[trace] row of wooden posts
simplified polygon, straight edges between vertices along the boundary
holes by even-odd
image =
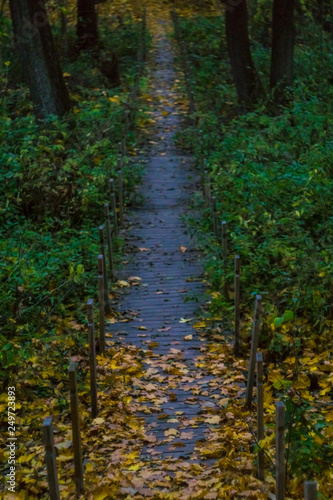
[[[138,51],[138,66],[133,85],[127,102],[124,106],[123,129],[123,139],[119,146],[119,154],[117,179],[112,178],[109,180],[110,202],[103,205],[105,224],[98,227],[100,246],[100,253],[98,257],[98,279],[99,330],[98,341],[96,335],[94,317],[94,302],[92,298],[87,301],[88,334],[89,342],[90,388],[91,408],[91,416],[94,420],[98,414],[98,398],[97,393],[96,354],[97,348],[100,355],[105,355],[106,344],[105,339],[105,315],[111,312],[109,293],[116,279],[113,255],[113,237],[117,238],[124,219],[124,190],[123,167],[126,160],[127,150],[126,141],[129,127],[134,124],[134,114],[135,106],[140,90],[140,81],[144,64],[146,60],[146,10],[144,9],[142,15],[142,25],[141,38]],[[77,384],[77,378],[76,363],[71,359],[69,367],[70,406],[71,412],[73,453],[74,457],[74,478],[76,486],[76,495],[78,499],[84,492],[83,471],[84,473],[81,440],[79,402]],[[54,439],[52,417],[46,417],[43,423],[43,432],[50,500],[60,500],[60,496]]]
[[[258,443],[257,470],[258,479],[265,481],[265,451],[260,447],[260,443],[264,438],[264,414],[263,355],[258,350],[262,304],[262,299],[261,295],[256,295],[253,320],[249,364],[245,400],[245,405],[250,409],[252,405],[254,383],[256,374],[257,402],[257,439]],[[206,168],[202,173],[202,182],[203,196],[207,206],[210,206],[212,217],[212,226],[215,239],[219,242],[222,249],[222,262],[224,274],[224,295],[228,297],[228,282],[227,278],[229,257],[228,253],[227,222],[222,220],[220,232],[219,227],[216,197],[212,196],[210,179]],[[276,500],[284,500],[286,488],[285,419],[285,404],[279,400],[276,404]],[[241,295],[240,278],[240,256],[235,254],[234,261],[234,355],[239,356],[241,352],[240,335],[240,299]],[[316,500],[318,487],[316,481],[306,481],[304,485],[304,500]]]

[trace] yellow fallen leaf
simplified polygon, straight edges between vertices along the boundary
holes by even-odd
[[[333,422],[333,411],[331,411],[325,414],[325,418],[327,422]]]
[[[96,491],[93,495],[93,500],[104,500],[109,494],[107,490],[98,490],[100,491]]]
[[[95,418],[93,421],[94,424],[100,425],[104,423],[105,422],[104,418],[98,417],[99,418]]]
[[[186,318],[181,318],[179,322],[182,323],[188,323],[192,321],[193,319],[194,318],[184,319]]]
[[[173,429],[169,429],[165,431],[164,430],[164,434],[166,437],[170,436],[174,436],[178,434],[178,433],[177,429],[171,428]]]
[[[130,286],[128,282],[123,280],[119,280],[118,282],[117,280],[117,285],[121,287],[128,287]]]
[[[192,340],[193,336],[191,335],[187,335],[189,336],[185,336],[184,339],[185,340],[187,341]]]
[[[140,326],[139,325],[138,330],[142,330],[145,331],[148,329],[144,326]]]
[[[115,103],[119,104],[120,100],[119,96],[117,95],[114,96],[109,98],[109,101]]]
[[[135,471],[139,470],[141,466],[140,464],[136,464],[134,465],[133,465],[129,467],[128,466],[128,470]]]
[[[200,321],[202,322],[198,322],[193,325],[193,327],[198,329],[199,328],[203,328],[207,326],[206,322],[204,321]]]
[[[212,424],[219,424],[221,420],[221,417],[217,415],[207,419],[207,423]]]

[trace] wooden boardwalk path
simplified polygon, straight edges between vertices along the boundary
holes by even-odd
[[[193,327],[197,306],[204,301],[205,290],[202,281],[202,269],[195,243],[181,217],[189,213],[189,203],[194,192],[199,189],[199,178],[191,157],[180,152],[174,144],[175,133],[181,125],[180,112],[175,91],[176,79],[172,52],[167,35],[168,23],[161,22],[156,45],[156,58],[152,73],[152,97],[155,104],[152,114],[158,125],[158,129],[149,152],[141,192],[144,202],[136,207],[128,219],[124,260],[127,264],[121,269],[120,280],[140,277],[140,285],[124,288],[119,305],[120,311],[131,316],[132,321],[113,324],[109,327],[113,338],[124,344],[132,344],[145,350],[144,364],[146,371],[144,377],[136,381],[133,397],[143,402],[143,409],[140,415],[144,416],[147,443],[142,451],[141,460],[185,459],[193,463],[200,460],[195,444],[203,440],[209,428],[206,422],[207,412],[215,408],[216,403],[211,397],[216,387],[210,387],[211,379],[197,365],[197,357],[205,341]],[[199,303],[193,300],[185,301],[185,297],[198,297]]]

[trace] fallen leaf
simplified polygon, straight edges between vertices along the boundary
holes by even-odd
[[[100,425],[104,423],[105,421],[105,419],[100,417],[96,418],[93,421],[94,424]]]
[[[187,251],[187,247],[184,246],[180,246],[179,248],[180,252],[185,253]]]
[[[169,430],[164,431],[164,435],[167,437],[170,436],[174,436],[178,434],[178,430],[173,428],[171,429],[167,429]]]
[[[184,340],[189,341],[193,339],[193,335],[187,335],[189,336],[185,336],[184,339]]]
[[[221,417],[217,415],[207,419],[207,423],[212,424],[219,424],[221,420]]]
[[[120,281],[117,281],[117,285],[121,287],[130,287],[130,284],[126,281],[122,280],[118,280]]]
[[[180,439],[189,440],[193,438],[194,434],[193,432],[182,432],[179,437]]]
[[[179,322],[180,323],[188,323],[192,321],[194,319],[192,318],[189,319],[181,318]]]

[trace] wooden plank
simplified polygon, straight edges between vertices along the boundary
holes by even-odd
[[[112,177],[109,181],[110,193],[112,212],[113,219],[114,233],[117,238],[119,232],[118,229],[117,213],[116,200],[114,183],[114,179]]]
[[[100,252],[103,257],[103,279],[104,301],[105,313],[110,315],[111,309],[109,301],[108,284],[107,276],[106,255],[106,248],[104,236],[104,227],[102,224],[99,228],[100,250]]]
[[[119,226],[123,226],[123,218],[124,202],[123,183],[123,174],[121,169],[119,170],[118,171],[118,190],[119,210]]]
[[[216,198],[214,195],[212,198],[212,210],[213,228],[214,234],[216,239],[218,239],[218,230],[217,211]]]
[[[104,212],[106,224],[107,242],[108,251],[108,255],[110,274],[110,279],[111,287],[112,289],[112,284],[115,280],[115,274],[114,265],[113,254],[112,237],[110,219],[109,208],[109,204],[105,202],[104,207]]]
[[[97,385],[96,362],[96,343],[95,336],[94,313],[94,304],[92,299],[87,300],[88,327],[89,335],[89,353],[90,375],[90,384],[91,400],[91,404],[92,418],[96,418],[98,413]]]
[[[74,475],[76,486],[76,493],[78,498],[83,492],[83,468],[81,444],[80,422],[79,405],[79,401],[77,387],[76,363],[71,359],[69,369],[69,380],[70,398],[71,410],[72,432],[73,443],[74,459]]]
[[[263,394],[263,357],[261,352],[256,354],[257,368],[257,438],[258,442],[264,439],[264,417]],[[258,479],[264,482],[264,452],[259,445],[258,454],[258,464],[257,468],[258,472]]]
[[[252,403],[252,399],[254,380],[255,370],[256,354],[258,346],[259,335],[260,329],[261,305],[262,299],[260,295],[257,295],[255,301],[255,307],[253,323],[252,332],[251,347],[249,364],[248,371],[248,377],[246,397],[246,405],[250,408]]]
[[[227,299],[228,295],[228,284],[227,280],[228,268],[228,254],[227,233],[227,223],[226,221],[222,221],[222,243],[223,257],[224,277],[224,294]]]
[[[276,500],[285,500],[285,488],[286,484],[285,467],[285,405],[280,401],[276,403]]]
[[[56,460],[56,454],[54,446],[54,435],[53,430],[52,419],[53,418],[49,417],[44,420],[42,428],[43,428],[44,441],[45,451],[45,460],[47,467],[47,471],[49,490],[50,500],[60,500],[60,495],[58,477],[57,467]]]
[[[317,500],[318,496],[318,486],[316,481],[306,481],[304,484],[304,499],[307,500]]]
[[[234,352],[235,356],[240,356],[240,259],[239,255],[235,255],[235,267],[234,290],[234,322],[235,326],[234,335]]]
[[[104,292],[104,278],[103,271],[104,267],[103,256],[101,253],[98,257],[98,278],[99,300],[99,350],[100,354],[105,355],[105,315]]]

